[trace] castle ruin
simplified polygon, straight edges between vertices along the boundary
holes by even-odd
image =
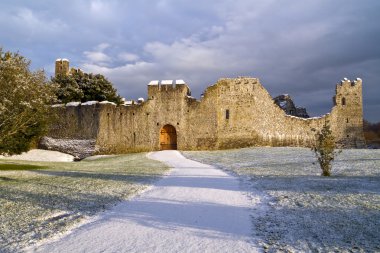
[[[60,113],[59,121],[52,127],[48,137],[55,139],[68,139],[93,140],[97,148],[97,153],[121,153],[170,149],[189,150],[208,150],[234,148],[254,146],[295,146],[310,147],[314,141],[316,131],[320,130],[327,122],[330,126],[337,142],[341,147],[356,148],[364,146],[363,130],[362,85],[362,80],[358,78],[354,81],[345,79],[336,85],[334,100],[334,105],[330,113],[320,117],[304,118],[289,115],[275,103],[270,95],[256,77],[222,78],[206,89],[202,98],[198,100],[192,97],[188,85],[182,80],[174,80],[152,81],[147,85],[147,99],[138,103],[131,103],[118,106],[109,102],[101,102],[71,103],[64,105],[56,105],[55,109]],[[63,73],[68,73],[68,65],[64,65]],[[67,64],[62,59],[59,63]]]
[[[300,107],[295,106],[294,102],[288,94],[284,94],[278,96],[273,99],[275,104],[277,104],[280,108],[284,110],[286,114],[298,117],[305,118],[309,118],[309,116],[306,110],[306,108]]]

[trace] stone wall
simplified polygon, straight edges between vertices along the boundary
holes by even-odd
[[[53,108],[58,113],[57,123],[51,126],[51,129],[49,133],[49,137],[60,139],[94,139],[98,138],[99,124],[101,113],[101,108],[102,108],[98,102],[90,103],[86,103],[72,102],[65,105],[54,105]]]
[[[365,145],[363,134],[363,113],[362,90],[362,80],[358,78],[358,79],[351,81],[345,78],[336,87],[336,94],[333,98],[334,104],[335,105],[332,110],[332,127],[335,136],[341,146],[350,147],[360,147]]]
[[[256,78],[237,78],[233,79],[221,79],[215,84],[208,87],[200,101],[191,97],[189,88],[186,84],[180,81],[173,83],[169,81],[161,82],[151,82],[148,86],[148,99],[144,102],[127,106],[117,106],[109,102],[76,104],[72,103],[63,107],[55,107],[60,115],[59,120],[56,125],[52,126],[49,136],[55,138],[96,139],[98,153],[120,153],[159,150],[160,146],[159,138],[161,129],[168,124],[175,127],[177,135],[177,147],[181,150],[204,150],[234,148],[253,146],[309,146],[314,142],[315,131],[320,129],[328,121],[339,144],[346,147],[361,147],[364,143],[362,128],[362,109],[361,80],[357,79],[354,83],[344,79],[336,88],[335,105],[332,109],[331,113],[317,118],[300,118],[288,115],[276,105],[267,91]]]
[[[315,135],[310,129],[313,128],[320,128],[324,123],[325,117],[317,119],[305,119],[286,115],[286,113],[276,105],[269,94],[260,83],[258,79],[247,78],[243,79],[223,79],[218,82],[219,92],[219,105],[220,115],[218,124],[219,148],[228,148],[253,145],[260,146],[264,145],[273,146],[309,146]],[[226,110],[229,110],[230,118],[226,120],[225,116]]]

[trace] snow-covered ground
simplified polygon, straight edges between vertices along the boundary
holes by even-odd
[[[13,160],[35,161],[59,162],[71,162],[74,160],[74,156],[56,151],[45,150],[39,149],[34,149],[27,152],[25,152],[19,155],[8,156],[8,157],[0,155],[0,159]]]
[[[145,153],[108,157],[102,157],[95,160],[75,162],[43,162],[0,159],[0,252],[19,252],[26,246],[70,229],[75,225],[101,211],[109,208],[114,204],[130,197],[144,189],[167,170],[167,166],[159,162],[146,158]],[[7,170],[7,165],[18,166],[19,170]],[[57,157],[51,157],[49,151],[46,158],[57,161]],[[24,166],[28,170],[21,170]]]
[[[259,204],[259,198],[251,199],[241,191],[238,179],[216,168],[186,159],[178,151],[163,151],[152,153],[149,157],[162,161],[173,167],[169,174],[160,180],[149,190],[127,202],[123,202],[94,220],[78,228],[71,233],[58,240],[30,250],[40,252],[197,252],[255,252],[259,250],[253,242],[250,215],[250,209]]]
[[[75,163],[59,162],[44,162],[0,160],[0,164],[22,164],[33,165],[36,170],[0,170],[0,252],[18,252],[26,246],[48,237],[47,244],[30,247],[27,251],[58,252],[106,251],[142,252],[254,252],[262,249],[266,252],[380,252],[380,150],[344,150],[333,164],[332,178],[321,177],[319,168],[311,151],[304,148],[252,148],[248,149],[201,152],[183,152],[187,157],[206,163],[202,164],[184,159],[176,151],[153,153],[150,157],[165,162],[174,167],[169,174],[139,196],[109,209],[107,207],[146,189],[146,185],[164,172],[166,167],[160,163],[146,158],[144,154],[132,154],[124,156],[99,157]],[[94,218],[88,219],[104,208],[108,210]],[[224,170],[224,172],[204,164],[211,164]],[[74,226],[78,228],[67,234]]]
[[[186,157],[210,164],[234,173],[250,186],[253,192],[261,192],[265,194],[263,202],[257,209],[252,210],[252,222],[254,226],[254,236],[259,237],[263,248],[268,252],[380,252],[380,150],[344,150],[333,164],[332,177],[320,177],[321,172],[311,151],[305,148],[254,148],[248,149],[204,152],[183,152]]]

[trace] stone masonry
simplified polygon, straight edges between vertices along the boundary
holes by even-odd
[[[257,78],[241,77],[237,78],[224,78],[206,89],[201,100],[197,100],[191,96],[189,87],[181,80],[175,80],[153,81],[148,84],[148,98],[144,101],[117,106],[109,102],[99,102],[71,103],[53,107],[60,115],[60,119],[51,129],[48,137],[58,139],[70,139],[95,140],[97,154],[149,151],[164,149],[166,143],[180,150],[208,150],[234,148],[253,146],[298,146],[309,147],[314,141],[316,131],[320,130],[326,122],[330,125],[337,142],[341,147],[354,148],[364,147],[362,101],[362,79],[352,81],[344,79],[336,86],[336,93],[333,99],[335,104],[330,113],[320,117],[308,118],[302,118],[288,115],[278,106],[274,102],[272,98]]]

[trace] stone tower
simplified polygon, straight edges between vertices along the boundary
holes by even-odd
[[[336,85],[336,94],[333,98],[336,112],[335,117],[335,124],[343,126],[343,127],[336,128],[335,133],[337,139],[340,140],[340,144],[346,147],[365,147],[365,142],[363,134],[363,114],[362,91],[362,80],[358,78],[352,82],[345,77],[341,82]]]
[[[59,75],[68,75],[69,73],[69,60],[67,59],[57,59],[55,63],[55,76],[57,77]]]

